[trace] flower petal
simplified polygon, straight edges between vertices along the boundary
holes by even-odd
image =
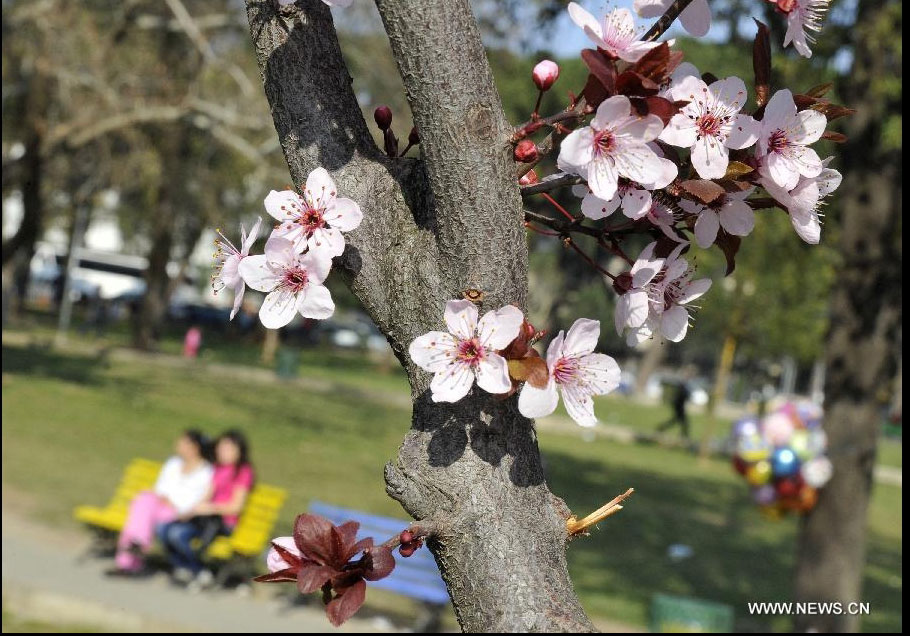
[[[344,232],[352,231],[361,225],[363,214],[358,204],[353,200],[346,198],[336,198],[330,209],[326,211],[324,218],[332,227]]]
[[[438,331],[431,331],[415,339],[409,346],[409,354],[413,362],[423,370],[435,373],[444,369],[451,363],[455,355],[457,347],[457,341],[450,333]]]
[[[626,328],[636,328],[641,326],[647,320],[649,313],[649,303],[647,291],[629,291],[618,299],[614,316],[617,333],[621,335]]]
[[[299,265],[306,270],[310,284],[321,284],[327,277],[331,268],[332,260],[328,255],[321,251],[316,251],[308,252],[299,256],[298,261]]]
[[[232,306],[232,309],[229,320],[233,320],[242,305],[246,286],[241,278],[234,287],[234,298]]]
[[[325,286],[318,284],[309,284],[303,291],[298,294],[297,309],[303,317],[308,318],[322,320],[331,317],[335,311],[335,306],[329,290]]]
[[[273,189],[266,197],[264,201],[264,206],[268,214],[279,221],[283,221],[287,219],[293,218],[297,215],[293,211],[302,209],[302,203],[299,195],[292,190],[274,191]]]
[[[558,396],[557,387],[555,381],[551,378],[544,389],[537,388],[526,382],[520,392],[518,402],[518,408],[520,413],[526,417],[531,418],[537,418],[549,415],[555,410],[558,403]]]
[[[600,334],[600,322],[596,320],[581,318],[576,320],[566,335],[563,350],[563,355],[569,357],[574,357],[590,353],[594,350],[598,342]]]
[[[280,276],[278,272],[269,266],[266,255],[255,255],[242,258],[238,266],[238,271],[245,284],[258,291],[265,292],[269,292],[273,290],[278,283]]]
[[[661,314],[660,325],[662,334],[669,340],[673,342],[679,342],[683,340],[687,332],[689,315],[687,310],[683,306],[676,305],[665,311]]]
[[[684,29],[690,34],[695,37],[702,37],[708,33],[711,25],[711,11],[709,6],[707,0],[694,0],[688,7],[681,12],[680,16],[680,21]]]
[[[596,196],[593,192],[589,192],[582,201],[581,206],[581,210],[585,217],[595,220],[598,220],[610,215],[620,206],[620,197],[617,195],[607,201]]]
[[[603,101],[598,107],[595,116],[591,122],[591,127],[597,130],[602,130],[615,127],[616,122],[629,116],[631,112],[631,101],[624,95],[616,95]]]
[[[304,193],[309,201],[319,207],[324,207],[335,198],[337,189],[335,183],[327,171],[323,167],[318,167],[309,173],[304,189]]]
[[[625,216],[631,219],[639,219],[645,216],[650,209],[652,202],[652,195],[646,190],[634,189],[629,191],[622,198],[622,209]]]
[[[761,128],[760,122],[747,115],[736,115],[729,134],[726,140],[725,144],[728,148],[737,149],[742,149],[754,145],[758,139]]]
[[[615,154],[616,170],[620,175],[639,183],[652,183],[660,178],[664,169],[661,159],[646,145],[623,143],[622,138],[617,138],[618,147]]]
[[[705,208],[703,212],[697,218],[694,228],[694,233],[696,242],[701,248],[705,249],[711,246],[716,239],[719,228],[719,223],[718,214],[712,209]]]
[[[333,227],[323,227],[314,231],[307,241],[308,250],[313,253],[318,252],[323,256],[330,260],[335,256],[339,256],[344,252],[345,246],[345,240],[341,231]]]
[[[475,369],[477,384],[481,389],[493,394],[500,394],[507,393],[511,388],[511,382],[508,371],[508,366],[506,360],[498,354],[492,353],[487,353],[483,360],[480,361]]]
[[[565,138],[561,145],[557,163],[560,170],[574,174],[585,176],[588,164],[593,160],[594,140],[594,133],[590,126],[573,131]]]
[[[436,372],[430,386],[433,402],[456,402],[461,399],[470,391],[475,379],[475,375],[469,365],[460,363],[453,363],[443,370]]]
[[[578,26],[583,29],[588,28],[592,31],[599,37],[603,35],[600,23],[594,16],[575,2],[570,2],[567,8],[571,20]]]
[[[575,385],[562,385],[560,387],[564,404],[569,415],[581,426],[588,427],[592,427],[596,425],[597,419],[594,414],[592,397]]]
[[[522,311],[513,305],[507,305],[498,310],[487,312],[480,320],[477,326],[477,334],[480,342],[486,349],[499,350],[506,348],[519,334],[524,318]]]
[[[726,146],[715,136],[704,136],[693,145],[691,151],[691,161],[700,177],[706,179],[722,178],[725,174],[729,163],[729,152]]]
[[[755,215],[753,210],[748,204],[741,200],[732,200],[722,207],[718,214],[721,227],[730,234],[738,236],[746,236],[750,234],[754,228],[755,220]]]
[[[260,308],[259,313],[260,320],[264,327],[271,329],[277,329],[286,326],[294,317],[296,313],[297,299],[295,295],[288,291],[280,290],[276,290],[267,294]]]
[[[819,140],[824,132],[827,124],[827,120],[824,114],[814,110],[804,110],[799,112],[796,116],[799,122],[798,126],[794,129],[790,131],[788,136],[791,141],[803,145],[807,145],[815,142]]]
[[[241,254],[244,256],[248,255],[250,249],[257,239],[262,222],[261,217],[257,217],[257,219],[250,231],[249,235],[243,236],[241,244]],[[243,234],[243,228],[242,230],[242,236]]]
[[[705,278],[692,281],[686,286],[682,293],[677,299],[677,303],[682,304],[680,305],[686,304],[700,297],[709,290],[712,284],[711,279]]]
[[[598,197],[605,200],[611,200],[617,192],[618,180],[619,175],[616,167],[611,159],[604,157],[600,157],[591,162],[588,167],[588,184],[594,194]]]
[[[476,306],[471,302],[467,300],[451,300],[446,303],[444,314],[444,319],[449,332],[461,340],[474,338],[478,321],[478,311]]]
[[[546,357],[547,365],[551,371],[552,369],[559,358],[563,357],[564,351],[564,345],[565,333],[561,329],[558,334],[551,341],[548,346]]]
[[[619,386],[621,378],[620,367],[612,357],[599,353],[591,353],[579,358],[579,374],[584,383],[585,391],[595,395],[603,395],[611,392]]]

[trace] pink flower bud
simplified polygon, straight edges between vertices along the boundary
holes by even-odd
[[[613,282],[613,287],[617,294],[621,296],[627,293],[633,287],[633,278],[631,272],[624,272],[618,275],[617,275]]]
[[[400,534],[399,540],[401,544],[407,544],[413,541],[414,537],[412,532],[408,530],[403,530]]]
[[[393,115],[391,110],[388,106],[382,105],[375,109],[374,114],[374,120],[379,128],[384,131],[391,127]]]
[[[281,556],[275,548],[271,547],[267,555],[267,567],[270,572],[274,572],[282,570],[290,566]],[[293,537],[289,536],[274,538],[271,542],[277,544],[289,552],[299,556],[301,553],[297,546]]]
[[[539,157],[539,152],[535,143],[529,139],[524,139],[517,144],[514,153],[515,160],[522,163],[531,163],[536,161]]]
[[[519,185],[532,185],[538,183],[539,179],[536,171],[532,169],[522,176],[519,180]]]
[[[536,65],[532,72],[533,81],[540,91],[548,91],[558,78],[559,74],[559,68],[557,64],[550,60],[543,60]]]

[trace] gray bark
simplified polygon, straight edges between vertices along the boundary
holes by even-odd
[[[412,426],[399,449],[397,460],[385,468],[387,491],[416,519],[432,519],[439,533],[429,543],[443,572],[459,622],[465,631],[593,631],[572,588],[565,561],[567,508],[547,489],[532,422],[519,415],[514,398],[503,401],[476,389],[457,404],[434,404],[429,394],[430,375],[414,367],[407,355],[407,347],[417,335],[442,328],[443,304],[473,288],[485,293],[482,311],[513,303],[524,308],[527,290],[527,252],[521,205],[508,143],[511,129],[503,114],[468,0],[377,0],[421,138],[421,160],[386,158],[375,146],[356,102],[328,9],[320,2],[303,0],[280,16],[276,2],[247,0],[251,32],[274,121],[294,182],[300,188],[311,170],[321,165],[331,172],[341,195],[357,200],[365,215],[360,229],[348,235],[348,248],[336,261],[350,287],[388,339],[398,359],[408,372],[414,405]]]
[[[901,305],[901,209],[902,177],[900,149],[882,150],[882,126],[888,114],[900,112],[900,98],[882,99],[875,89],[886,77],[900,76],[900,56],[882,54],[881,26],[894,23],[888,13],[895,3],[861,0],[856,27],[850,29],[856,39],[854,67],[840,93],[857,112],[846,124],[850,142],[844,146],[841,165],[845,175],[839,198],[842,207],[840,253],[843,260],[831,298],[831,325],[826,345],[825,424],[834,471],[831,482],[822,490],[816,508],[802,520],[795,582],[798,601],[862,602],[862,583],[865,558],[867,511],[872,489],[878,432],[890,385],[895,377],[900,346]],[[857,632],[860,616],[840,615],[808,616],[797,616],[796,627],[799,631],[828,632]]]

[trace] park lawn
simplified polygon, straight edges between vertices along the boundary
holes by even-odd
[[[374,370],[335,369],[339,383],[326,393],[307,389],[305,381],[294,383],[234,379],[223,373],[206,373],[204,365],[181,367],[53,352],[40,347],[3,346],[3,416],[2,477],[4,485],[33,496],[35,516],[48,524],[72,527],[71,511],[76,504],[105,502],[129,457],[165,458],[178,431],[195,426],[214,434],[227,427],[240,427],[249,433],[261,481],[287,487],[291,494],[279,524],[288,530],[294,517],[312,498],[401,518],[402,510],[383,492],[382,465],[393,456],[410,420],[407,409],[377,398],[368,376],[381,376]],[[620,515],[569,546],[570,567],[583,603],[593,615],[644,626],[651,595],[657,592],[687,595],[730,603],[743,629],[788,628],[786,619],[769,620],[747,617],[746,601],[785,600],[789,597],[796,520],[769,521],[761,517],[750,503],[744,485],[722,460],[711,460],[703,467],[687,452],[658,446],[624,445],[598,436],[586,442],[579,435],[542,432],[540,442],[553,490],[579,514],[585,514],[631,485],[637,492]],[[901,628],[901,540],[902,505],[900,489],[878,485],[869,518],[870,543],[864,600],[872,603],[872,615],[863,623],[867,630],[895,631]],[[641,407],[617,398],[597,408],[619,423],[638,426],[658,423],[667,411],[659,407]],[[693,557],[672,563],[666,549],[675,542],[692,546]],[[406,392],[405,380],[392,374],[382,378],[383,386]],[[372,390],[357,393],[351,385],[360,383]]]

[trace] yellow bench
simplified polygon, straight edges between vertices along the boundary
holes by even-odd
[[[257,484],[250,493],[243,511],[231,536],[219,536],[209,547],[206,554],[213,559],[227,561],[235,557],[255,557],[264,551],[273,537],[272,530],[288,493],[283,489],[264,484]],[[125,524],[131,500],[141,491],[153,489],[162,463],[136,457],[127,465],[120,483],[111,499],[105,507],[79,506],[74,511],[74,519],[108,536],[121,530]]]

